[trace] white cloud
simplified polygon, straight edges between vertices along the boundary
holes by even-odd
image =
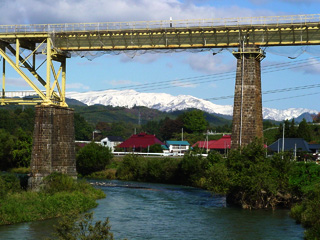
[[[136,51],[132,52],[128,51],[121,55],[120,61],[123,62],[137,62],[141,63],[146,64],[154,62],[162,56],[159,54],[151,53],[147,53],[144,51]]]
[[[121,86],[126,85],[137,84],[137,82],[134,82],[130,80],[112,80],[107,82],[109,83],[109,84],[113,86]]]
[[[5,82],[7,86],[22,87],[30,88],[32,89],[31,87],[24,79],[20,78],[6,78],[6,82]]]
[[[218,55],[212,56],[213,55],[209,53],[204,55],[202,54],[190,54],[187,60],[186,61],[193,70],[207,74],[220,73],[234,71],[235,69],[235,59],[234,62],[229,62],[227,63],[223,62],[223,57]]]
[[[190,82],[184,82],[177,80],[175,80],[170,83],[172,86],[186,88],[196,88],[198,85],[194,83]]]
[[[91,89],[87,86],[81,83],[68,83],[70,84],[66,84],[67,89],[77,89],[84,90],[88,90]]]
[[[183,2],[176,0],[164,0],[160,1],[140,0],[110,0],[106,1],[98,0],[55,0],[54,3],[50,0],[2,0],[0,11],[0,22],[3,24],[25,24],[48,23],[92,22],[135,21],[162,20],[168,20],[171,16],[174,20],[185,19],[194,19],[249,16],[272,15],[274,14],[267,10],[252,10],[247,8],[236,6],[215,7],[210,5],[205,2],[200,6],[191,1]]]
[[[302,64],[305,65],[307,65],[302,67],[296,66],[298,67],[293,70],[296,71],[303,72],[305,74],[316,74],[316,75],[320,74],[320,61],[314,58],[309,58],[306,64]]]

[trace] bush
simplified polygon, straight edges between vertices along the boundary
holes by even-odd
[[[101,190],[93,188],[93,187],[84,180],[76,180],[69,176],[61,173],[54,172],[48,176],[44,179],[44,184],[42,189],[42,193],[43,192],[47,194],[53,194],[61,192],[73,192],[77,191],[91,196],[92,198],[97,199],[105,197],[105,195]]]
[[[120,164],[116,174],[117,178],[122,180],[141,181],[153,182],[162,183],[178,183],[178,176],[177,172],[178,170],[179,160],[175,159],[167,158],[143,158],[136,155],[126,155],[123,160]]]
[[[74,179],[64,174],[56,172],[55,172],[44,178],[43,190],[45,193],[52,194],[59,192],[65,191],[69,192],[74,191],[77,189],[77,185]]]
[[[291,209],[290,216],[294,218],[297,222],[302,224],[302,226],[306,228],[305,237],[307,239],[320,239],[320,189],[319,191],[320,184],[318,183],[311,186],[310,185],[310,190],[306,197],[301,203],[297,204]]]
[[[227,169],[225,161],[220,154],[216,152],[210,152],[207,158],[209,163],[208,165],[209,165],[205,175],[206,177],[205,182],[205,186],[207,189],[216,193],[225,194],[228,192],[230,184],[230,180],[228,168]]]
[[[2,129],[0,129],[0,146],[1,144],[0,151],[0,170],[6,170],[10,168],[14,167],[12,152],[14,148],[14,141],[13,136],[9,133]]]
[[[279,179],[277,176],[276,172],[271,163],[270,159],[266,158],[262,143],[258,140],[239,150],[231,151],[226,162],[226,165],[229,171],[230,183],[229,189],[227,195],[227,202],[233,204],[239,205],[245,208],[267,208],[271,207],[274,208],[278,203],[276,196],[279,190]]]
[[[201,178],[201,177],[205,175],[205,172],[208,167],[208,162],[207,158],[204,158],[200,155],[194,155],[191,153],[189,154],[185,154],[182,160],[179,165],[179,173],[180,183],[184,185],[188,185],[197,186],[196,182],[198,182]]]
[[[80,149],[77,155],[76,160],[76,165],[78,173],[85,176],[90,174],[94,172],[104,170],[107,164],[109,164],[113,156],[110,149],[107,147],[102,146],[92,142],[91,143]]]
[[[3,174],[5,175],[0,175],[0,198],[2,198],[8,194],[9,193],[13,193],[22,191],[21,190],[20,181],[15,175],[9,174]]]
[[[59,217],[71,212],[83,212],[89,209],[97,206],[96,199],[106,197],[103,191],[95,188],[83,180],[77,181],[68,176],[58,173],[54,173],[45,178],[46,184],[41,192],[21,191],[17,193],[18,180],[10,181],[15,183],[10,185],[5,189],[12,189],[11,194],[7,194],[4,198],[1,199],[0,210],[0,225],[10,224],[29,221],[42,220],[55,217]],[[0,193],[4,192],[2,186],[4,186],[5,181],[1,176],[0,181]],[[13,189],[17,189],[14,192]]]
[[[314,189],[314,184],[320,182],[320,166],[315,163],[310,163],[298,162],[300,163],[295,163],[291,169],[290,168],[290,173],[289,182],[292,193],[298,198],[300,199],[304,197],[310,190],[313,191]]]
[[[93,224],[93,213],[87,213],[83,215],[76,214],[77,216],[75,219],[74,214],[70,214],[64,217],[59,221],[57,226],[55,226],[55,231],[54,235],[59,239],[70,240],[78,239],[87,240],[114,240],[113,235],[110,231],[111,227],[110,227],[108,218],[106,218],[104,222],[98,221]]]

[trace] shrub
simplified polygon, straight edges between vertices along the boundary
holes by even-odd
[[[204,158],[200,155],[194,155],[191,153],[189,154],[185,154],[182,160],[179,165],[179,171],[180,183],[184,185],[191,185],[195,186],[198,181],[201,177],[205,175],[205,172],[208,166],[208,162],[207,158]]]
[[[116,177],[122,180],[143,181],[162,183],[178,183],[178,175],[177,173],[179,164],[179,160],[175,159],[165,158],[143,158],[136,155],[126,155],[123,160],[118,167]]]
[[[12,174],[3,174],[5,175],[0,175],[0,198],[2,198],[9,193],[21,192],[20,180],[14,175]]]
[[[66,175],[61,173],[55,172],[46,177],[44,179],[43,191],[46,193],[53,194],[59,192],[65,191],[70,192],[76,190],[77,187],[76,184],[75,180],[69,176]]]
[[[317,184],[313,184],[309,189],[310,189],[308,195],[307,193],[307,198],[304,199],[301,203],[297,204],[291,209],[290,216],[294,218],[297,222],[302,224],[302,226],[306,228],[305,237],[307,239],[320,239],[320,217],[319,219],[320,213],[320,191],[319,189],[320,185],[318,182]]]
[[[77,181],[66,175],[59,173],[53,173],[44,179],[46,184],[42,190],[38,192],[26,191],[21,191],[17,193],[18,180],[10,181],[15,183],[8,185],[2,184],[6,182],[2,176],[0,179],[0,193],[4,193],[4,189],[12,189],[12,193],[1,199],[0,210],[0,225],[22,222],[49,219],[47,218],[59,217],[74,211],[81,212],[87,211],[89,209],[97,206],[96,199],[106,197],[103,191],[95,188],[83,180]],[[5,188],[2,186],[8,186]],[[13,189],[16,189],[14,193]]]
[[[92,142],[91,143],[87,145],[81,149],[79,151],[76,158],[76,165],[78,173],[82,175],[88,175],[94,172],[104,170],[107,164],[109,164],[113,156],[110,149],[107,147],[102,146]]]
[[[71,240],[75,239],[90,240],[92,239],[97,240],[114,240],[113,235],[110,230],[111,228],[107,217],[104,222],[100,221],[93,223],[93,213],[87,213],[83,215],[78,215],[75,219],[74,214],[70,214],[64,217],[59,221],[57,226],[55,226],[55,236],[59,239]]]

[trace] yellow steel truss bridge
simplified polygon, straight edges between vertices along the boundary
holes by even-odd
[[[0,104],[37,104],[67,106],[65,102],[66,78],[66,59],[71,56],[70,52],[83,51],[117,51],[140,50],[171,49],[220,48],[241,47],[241,45],[262,47],[263,46],[310,45],[320,45],[320,14],[307,15],[278,16],[266,17],[234,18],[187,20],[145,21],[137,22],[86,23],[66,24],[43,24],[21,25],[0,25],[0,54],[2,58],[3,71],[2,76],[2,92],[0,100]],[[33,88],[29,93],[10,93],[5,91],[5,74],[6,62]],[[45,78],[40,76],[41,68],[44,73]]]

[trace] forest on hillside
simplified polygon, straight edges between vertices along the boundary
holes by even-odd
[[[107,107],[98,105],[90,107],[83,107],[75,106],[74,122],[75,124],[75,139],[89,141],[93,140],[93,133],[98,132],[94,137],[96,142],[106,136],[120,136],[125,139],[130,137],[133,133],[145,132],[149,134],[155,134],[160,141],[169,140],[181,140],[183,130],[183,139],[189,141],[190,145],[201,140],[205,140],[207,131],[215,133],[231,133],[231,120],[224,119],[202,111],[193,109],[169,113],[163,113],[159,111],[142,107],[137,107],[130,109],[109,106]],[[31,155],[35,112],[33,107],[10,106],[0,107],[0,143],[2,147],[0,150],[0,169],[29,166]],[[264,122],[264,139],[265,143],[270,144],[282,136],[282,127],[285,126],[285,137],[303,137],[307,142],[320,143],[320,125],[310,125],[303,121],[297,126],[293,120],[286,120],[283,125],[269,120]],[[221,134],[209,135],[209,140],[221,138]],[[319,123],[320,119],[319,114],[313,118],[315,123]]]

